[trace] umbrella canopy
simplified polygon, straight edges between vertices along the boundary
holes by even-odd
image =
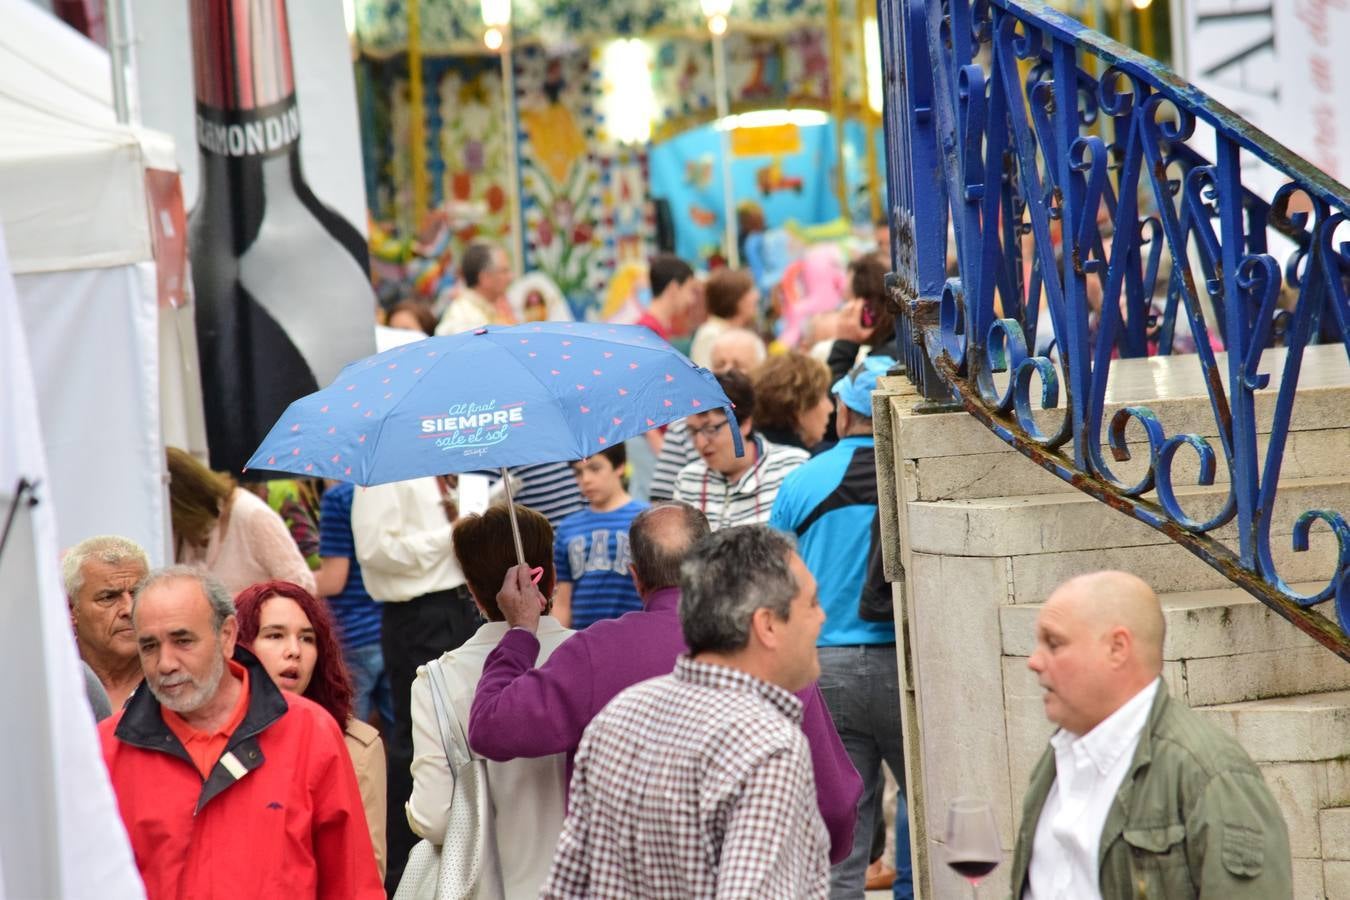
[[[385,351],[347,366],[332,385],[292,403],[248,462],[247,468],[274,470],[369,485],[442,474],[584,458],[641,433],[687,415],[723,407],[731,423],[738,456],[743,452],[731,403],[711,373],[695,365],[646,327],[587,323],[540,323],[512,326],[489,326],[456,335],[434,337]]]

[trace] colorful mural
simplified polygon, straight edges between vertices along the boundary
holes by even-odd
[[[649,64],[631,76],[651,79],[654,103],[651,144],[622,144],[615,140],[603,112],[602,42],[580,43],[572,33],[551,43],[525,41],[513,51],[517,132],[507,136],[499,58],[485,55],[427,55],[423,61],[429,194],[436,221],[412,222],[407,60],[402,53],[382,58],[363,37],[357,67],[368,190],[374,219],[401,241],[417,234],[422,244],[444,245],[450,259],[457,259],[465,242],[479,236],[509,246],[508,139],[516,140],[525,269],[544,272],[560,286],[579,319],[599,316],[612,278],[649,254],[655,234],[649,191],[656,168],[651,148],[711,121],[715,107],[710,43],[691,2],[696,29],[670,29],[649,40]],[[726,38],[728,88],[731,112],[784,107],[827,109],[830,102],[828,43],[812,0],[763,0],[742,10],[754,9],[759,22],[774,21],[771,31],[732,31]],[[827,135],[797,154],[759,154],[750,165],[745,194],[736,175],[738,196],[766,197],[765,211],[791,206],[785,217],[813,223],[839,214],[827,173],[834,171],[833,139]],[[706,260],[720,230],[720,187],[715,175],[716,145],[679,154],[679,173],[659,175],[664,197],[687,190],[693,201],[673,203],[682,249],[694,260]],[[567,12],[590,26],[617,16],[605,36],[640,31],[639,24],[672,13],[639,9],[632,1]],[[853,29],[845,29],[844,92],[852,109],[860,103],[861,54],[854,52]],[[450,17],[440,4],[422,0],[423,19],[431,34],[469,20]],[[398,48],[402,25],[381,19],[387,29],[374,47]],[[376,6],[392,17],[403,5],[393,1],[360,5],[368,24]],[[846,168],[855,170],[862,143],[850,141],[845,151]],[[515,0],[515,14],[529,21],[525,0]],[[436,53],[436,41],[427,39],[427,53]],[[787,9],[781,21],[767,18]]]
[[[537,43],[550,47],[572,46],[625,36],[673,36],[706,34],[705,22],[697,0],[605,0],[514,0],[512,7],[512,30],[518,45]],[[448,0],[419,0],[420,42],[425,54],[439,55],[481,52],[482,25],[478,3]],[[729,18],[731,33],[773,34],[826,20],[826,0],[739,0],[733,4]],[[356,38],[363,55],[387,57],[407,51],[407,0],[354,0]],[[845,21],[855,21],[860,4],[841,0],[841,15]]]
[[[809,226],[832,222],[840,218],[839,200],[831,178],[820,175],[832,171],[836,159],[833,123],[819,125],[740,129],[732,145],[732,186],[737,206],[750,205],[762,214],[765,226],[771,229],[790,225]],[[703,265],[720,253],[723,234],[722,176],[720,166],[715,165],[719,148],[719,134],[709,125],[692,129],[656,145],[650,150],[650,193],[667,200],[672,208],[678,255]],[[853,221],[868,221],[865,169],[866,136],[864,126],[852,119],[844,127],[844,161]]]
[[[521,134],[522,207],[527,268],[544,272],[558,284],[580,318],[592,304],[592,268],[604,243],[597,224],[603,213],[600,186],[600,171],[595,159],[592,83],[589,52],[579,51],[551,56],[538,47],[527,47],[516,53],[517,103]]]
[[[623,261],[647,257],[652,228],[647,209],[645,150],[618,146],[608,140],[594,102],[600,85],[589,49],[552,56],[536,46],[517,50],[514,59],[525,269],[549,275],[564,293],[578,318],[594,317],[611,272]],[[504,102],[498,59],[488,57],[451,57],[425,61],[431,207],[450,224],[449,253],[456,260],[467,242],[479,237],[509,246],[509,204]],[[388,62],[364,61],[374,107],[368,117],[390,122],[390,141],[366,140],[365,149],[373,217],[392,232],[431,231],[435,224],[412,223],[406,63],[402,57]]]

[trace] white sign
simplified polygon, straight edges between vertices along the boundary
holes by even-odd
[[[1195,0],[1184,5],[1176,55],[1179,71],[1196,86],[1300,156],[1341,182],[1350,181],[1350,112],[1336,98],[1350,88],[1350,69],[1341,58],[1350,44],[1350,0]],[[1258,190],[1273,190],[1289,179],[1270,170],[1256,175],[1251,160],[1246,160],[1247,184]],[[1213,158],[1213,145],[1196,147],[1208,158]]]

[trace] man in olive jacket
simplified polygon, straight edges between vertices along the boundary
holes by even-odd
[[[1236,741],[1169,696],[1160,678],[1165,625],[1158,599],[1144,581],[1122,572],[1100,572],[1076,578],[1057,588],[1043,607],[1037,622],[1036,648],[1028,663],[1043,687],[1046,716],[1060,727],[1032,774],[1016,845],[1011,879],[1013,900],[1049,900],[1089,898],[1291,898],[1291,858],[1286,825],[1259,771]]]

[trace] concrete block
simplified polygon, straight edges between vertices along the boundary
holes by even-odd
[[[894,437],[898,453],[907,459],[921,459],[938,456],[979,454],[986,453],[1017,453],[977,420],[964,411],[945,413],[930,413],[916,414],[910,409],[898,409],[895,416]]]
[[[909,651],[917,659],[916,686],[923,758],[929,762],[924,788],[927,830],[931,836],[942,833],[948,803],[957,796],[967,795],[991,798],[1003,839],[1009,843],[1013,833],[1004,714],[998,608],[1006,593],[1005,561],[933,557],[917,553],[912,556],[908,578],[911,633],[915,642]]]
[[[1227,588],[1169,593],[1160,596],[1167,624],[1167,637],[1163,654],[1166,659],[1189,660],[1274,650],[1301,649],[1320,645],[1249,594],[1231,585]],[[1311,591],[1321,586],[1311,583],[1293,584],[1296,589]]]
[[[1127,406],[1146,406],[1156,414],[1169,436],[1184,433],[1212,436],[1219,433],[1203,376],[1195,355],[1112,361],[1103,419],[1108,424],[1118,410]],[[906,395],[892,401],[898,431],[897,440],[908,458],[995,452],[1004,445],[966,412],[916,414],[913,410],[918,395]],[[1292,411],[1290,431],[1350,428],[1350,405],[1345,402],[1350,381],[1343,350],[1338,344],[1307,347],[1299,382],[1299,394]],[[1285,350],[1277,348],[1265,353],[1260,370],[1271,375],[1271,385],[1256,395],[1257,434],[1269,434]],[[1041,414],[1048,421],[1062,415],[1063,397],[1060,409]],[[1217,355],[1219,369],[1226,372],[1226,354]],[[980,436],[982,431],[993,443]]]
[[[976,499],[1035,493],[1064,494],[1076,491],[1073,486],[1016,453],[996,452],[955,456],[931,457],[906,461],[915,467],[916,489],[914,499],[924,501]]]
[[[1190,705],[1188,698],[1188,687],[1186,677],[1186,671],[1183,663],[1164,660],[1161,676],[1163,683],[1171,696],[1179,698]]]
[[[908,503],[918,499],[919,481],[917,461],[905,459],[902,464],[902,476],[897,489],[902,492],[901,503]],[[899,508],[901,516],[904,508],[902,504]]]
[[[1338,691],[1203,707],[1195,711],[1237,738],[1254,760],[1264,762],[1328,760],[1350,756],[1350,691]]]
[[[1040,553],[1012,558],[1012,590],[1015,603],[1042,603],[1057,585],[1076,575],[1107,568],[1132,572],[1146,579],[1159,595],[1187,591],[1232,589],[1232,582],[1180,545],[1168,542],[1161,533],[1155,532],[1159,542],[1146,546],[1118,546],[1107,549]],[[1336,566],[1337,548],[1335,539],[1327,532],[1316,530],[1310,536],[1308,552],[1295,553],[1290,549],[1287,539],[1274,541],[1273,554],[1277,569],[1288,583],[1326,583]],[[1134,524],[1121,515],[1121,522]]]
[[[1350,665],[1320,645],[1309,646],[1220,657],[1209,657],[1189,660],[1184,663],[1188,703],[1193,707],[1215,705],[1280,696],[1350,690]],[[1286,630],[1301,634],[1285,623]]]
[[[1084,493],[1076,493],[908,503],[913,549],[925,552],[967,556],[1010,556],[1159,544],[1169,540],[1159,532]],[[1272,535],[1290,535],[1295,519],[1312,508],[1350,509],[1350,480],[1343,478],[1282,479],[1272,515]],[[1185,511],[1199,519],[1221,507],[1228,488],[1214,485],[1206,488],[1178,488],[1177,495]],[[1237,520],[1210,533],[1216,539],[1235,546]]]
[[[1324,878],[1324,865],[1320,859],[1294,858],[1292,862],[1292,871],[1293,895],[1294,900],[1324,900],[1328,898],[1327,889],[1331,883],[1329,879]]]
[[[1324,892],[1321,896],[1329,900],[1350,900],[1350,862],[1342,861],[1326,861],[1322,863],[1323,887]],[[1301,897],[1304,895],[1296,894]]]
[[[1045,717],[1042,691],[1035,675],[1026,668],[1026,659],[1018,657],[1003,657],[1004,700],[1008,743],[1009,777],[1012,788],[1014,822],[1020,819],[1022,799],[1030,780],[1030,776],[1056,727]]]
[[[915,489],[912,499],[926,501],[977,499],[1034,494],[1073,494],[1076,488],[1005,445],[997,452],[934,456],[902,460],[905,465],[914,467]],[[1343,430],[1291,431],[1284,450],[1281,474],[1282,479],[1336,477],[1345,475],[1350,438]],[[1139,480],[1147,468],[1149,449],[1146,440],[1128,442],[1131,459],[1125,462],[1108,461],[1115,478],[1133,483]],[[1185,450],[1174,458],[1172,470],[1174,484],[1179,486],[1196,484],[1199,470],[1198,456]],[[1220,462],[1215,473],[1215,483],[1224,484],[1230,481],[1228,467]],[[1269,444],[1268,439],[1258,437],[1258,456],[1263,466]],[[1216,428],[1207,434],[1220,457],[1221,451]]]
[[[1323,854],[1318,815],[1327,794],[1326,767],[1316,762],[1266,764],[1261,766],[1262,775],[1280,809],[1287,828],[1293,857],[1321,858]]]
[[[1350,861],[1350,807],[1334,807],[1319,810],[1319,828],[1323,860],[1333,860]]]
[[[1329,807],[1350,807],[1350,759],[1344,758],[1335,758],[1322,763],[1327,775],[1327,794],[1323,805]]]

